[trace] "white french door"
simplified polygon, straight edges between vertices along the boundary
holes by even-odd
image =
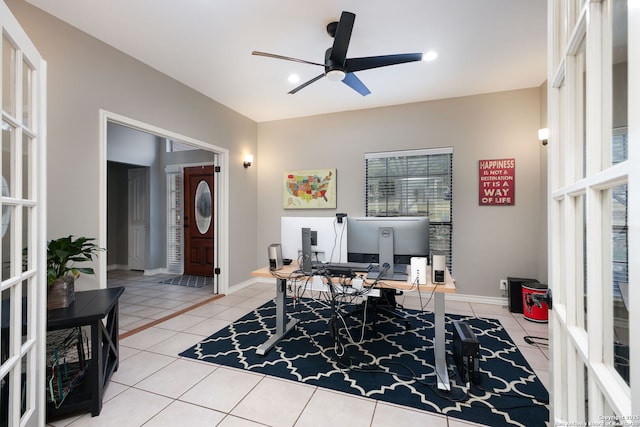
[[[639,328],[640,282],[640,0],[548,0],[548,8],[549,146],[549,286],[553,293],[553,308],[550,313],[552,389],[552,425],[640,425],[640,360],[637,356],[640,345]]]
[[[0,1],[0,25],[2,29],[1,62],[2,83],[1,87],[2,111],[2,148],[0,159],[2,178],[2,194],[0,200],[2,211],[2,240],[0,250],[2,265],[0,288],[2,303],[0,310],[2,325],[0,332],[1,349],[0,366],[0,425],[17,426],[44,426],[45,410],[45,382],[44,361],[46,334],[46,277],[45,273],[46,253],[46,212],[45,208],[46,142],[46,65],[41,57],[4,2]]]

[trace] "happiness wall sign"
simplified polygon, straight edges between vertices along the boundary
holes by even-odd
[[[479,205],[515,205],[515,158],[502,159],[479,160]]]

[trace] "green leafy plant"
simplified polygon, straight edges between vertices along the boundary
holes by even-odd
[[[56,239],[48,241],[47,254],[47,282],[49,286],[58,278],[67,275],[71,275],[77,278],[81,273],[88,274],[95,274],[94,268],[88,267],[76,267],[75,263],[79,262],[92,261],[97,252],[104,250],[94,243],[95,238],[80,237],[76,238],[72,235]]]

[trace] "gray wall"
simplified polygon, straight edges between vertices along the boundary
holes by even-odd
[[[455,276],[459,293],[492,297],[500,296],[499,279],[509,276],[541,277],[546,271],[545,230],[543,220],[547,211],[541,204],[542,159],[547,155],[545,149],[536,138],[540,124],[540,88],[527,89],[311,117],[262,123],[258,125],[258,152],[255,163],[258,170],[258,224],[259,234],[256,256],[256,265],[265,265],[268,244],[279,241],[280,216],[334,216],[336,212],[345,212],[353,216],[364,215],[364,153],[369,152],[452,146],[454,150],[454,236],[453,247]],[[286,210],[282,208],[282,173],[287,170],[327,168],[337,167],[337,210]],[[516,158],[516,206],[478,206],[478,160]]]
[[[242,163],[244,152],[257,152],[257,123],[192,90],[182,84],[60,21],[21,0],[6,0],[7,4],[47,62],[48,66],[48,147],[47,151],[48,209],[48,237],[70,234],[98,237],[99,231],[98,217],[99,193],[99,110],[102,109],[229,150],[229,226],[230,246],[228,255],[230,268],[228,278],[231,285],[247,280],[255,264],[246,260],[246,254],[256,252],[256,216],[257,206],[255,169],[244,170]],[[78,288],[91,288],[107,285],[98,281],[99,274],[95,277],[81,277]]]
[[[142,166],[150,166],[157,162],[160,141],[157,136],[114,123],[107,123],[107,157],[108,161],[112,161]]]

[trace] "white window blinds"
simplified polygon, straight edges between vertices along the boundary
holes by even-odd
[[[452,176],[453,148],[430,149],[369,153],[365,154],[366,191],[365,210],[367,216],[428,216],[430,220],[430,251],[447,255],[447,267],[452,271],[452,243],[453,223],[452,200],[453,191]]]

